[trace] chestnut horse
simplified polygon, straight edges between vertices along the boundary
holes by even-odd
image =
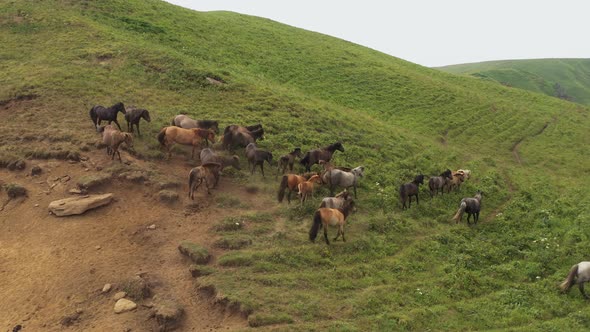
[[[192,150],[191,159],[194,158],[194,154],[196,147],[204,141],[207,142],[208,140],[214,143],[215,141],[215,135],[213,131],[214,130],[197,128],[185,129],[173,126],[169,126],[162,129],[157,136],[161,146],[167,148],[169,160],[171,156],[171,146],[175,143],[186,145],[192,145]]]
[[[337,236],[332,240],[336,241],[341,234],[344,242],[346,242],[344,234],[344,228],[346,220],[349,215],[353,210],[354,206],[354,200],[346,200],[342,208],[338,209],[324,208],[320,208],[315,212],[312,226],[309,232],[309,237],[310,241],[315,242],[319,230],[323,225],[324,231],[324,236],[326,244],[330,244],[327,234],[328,226],[334,226],[338,227],[338,231]]]
[[[285,190],[289,190],[287,197],[289,203],[290,203],[291,193],[294,191],[298,190],[299,183],[304,182],[314,175],[319,175],[316,173],[307,173],[301,176],[294,174],[288,174],[283,176],[279,189],[278,194],[278,202],[282,202],[285,195]]]

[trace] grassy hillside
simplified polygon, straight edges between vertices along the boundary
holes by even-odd
[[[306,237],[319,197],[303,208],[296,204],[276,206],[277,180],[242,173],[234,176],[235,184],[256,186],[262,199],[268,199],[269,210],[247,215],[240,213],[240,197],[227,198],[236,215],[210,234],[226,240],[247,237],[254,242],[249,247],[229,251],[217,259],[216,272],[199,280],[202,285],[210,285],[251,312],[251,325],[288,324],[289,329],[376,330],[410,329],[461,330],[504,329],[577,330],[590,327],[586,303],[577,292],[561,296],[555,287],[573,264],[588,258],[590,205],[589,110],[580,105],[474,78],[456,76],[420,66],[337,39],[259,18],[227,12],[199,13],[155,1],[21,1],[0,3],[0,102],[1,129],[0,161],[20,157],[49,157],[62,152],[103,153],[92,148],[96,136],[87,113],[93,104],[111,105],[119,101],[151,110],[153,120],[135,143],[136,157],[154,161],[163,158],[154,135],[180,111],[201,118],[218,119],[222,125],[263,123],[267,139],[259,144],[278,156],[299,145],[304,150],[342,140],[346,151],[335,155],[337,165],[366,166],[367,174],[359,189],[358,212],[350,217],[346,243],[311,244]],[[411,181],[418,172],[435,176],[447,168],[470,168],[474,176],[460,191],[431,200],[423,187],[420,206],[401,212],[397,196],[399,184]],[[461,198],[472,195],[478,188],[485,192],[481,222],[476,228],[449,222]],[[222,86],[207,84],[207,76],[224,81]]]
[[[493,80],[505,85],[545,94],[551,96],[557,97],[586,105],[590,104],[590,59],[537,59],[533,60],[517,60],[495,61],[447,66],[438,68],[446,72],[469,75],[485,79]]]

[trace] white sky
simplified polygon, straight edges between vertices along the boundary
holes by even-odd
[[[590,58],[590,0],[441,0],[363,0],[359,1],[309,0],[282,1],[278,0],[166,0],[171,3],[200,11],[225,10],[267,18],[293,26],[341,38],[425,66],[436,66],[493,60],[543,58]]]

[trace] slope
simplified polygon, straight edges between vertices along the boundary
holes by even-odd
[[[587,105],[590,103],[590,59],[533,59],[529,60],[508,60],[446,66],[437,68],[443,71],[458,74],[463,74],[496,81],[504,85],[515,87],[556,97]]]
[[[220,251],[213,274],[198,279],[201,286],[212,287],[249,313],[251,326],[292,322],[291,329],[456,329],[528,328],[534,319],[537,328],[574,329],[588,326],[578,308],[582,300],[577,295],[559,296],[553,287],[571,265],[585,258],[589,194],[581,189],[589,185],[588,110],[580,105],[472,78],[457,76],[422,67],[340,40],[262,19],[228,12],[199,13],[156,1],[108,1],[70,1],[16,2],[0,6],[2,88],[0,92],[2,124],[0,156],[3,163],[23,156],[34,159],[64,156],[64,151],[93,157],[104,152],[95,150],[96,135],[86,113],[93,104],[111,105],[118,101],[150,109],[153,120],[134,144],[133,158],[165,169],[169,163],[185,161],[183,156],[164,162],[154,135],[177,113],[186,112],[197,118],[219,119],[221,125],[263,123],[267,137],[259,145],[279,155],[299,145],[305,150],[341,139],[346,152],[335,156],[337,165],[366,166],[368,172],[359,189],[358,210],[347,227],[348,243],[310,244],[306,236],[319,196],[310,205],[285,207],[274,202],[278,182],[273,179],[239,173],[230,178],[234,186],[245,186],[256,193],[266,208],[252,213],[241,208],[249,202],[239,196],[229,198],[228,214],[210,234],[224,241],[245,237],[252,243],[241,249]],[[408,211],[399,210],[397,188],[420,172],[433,176],[448,168],[469,167],[475,175],[460,191],[424,202],[428,190],[422,188],[422,203]],[[477,188],[485,191],[483,222],[475,228],[448,222],[462,196],[470,196]],[[156,243],[175,248],[179,239],[171,237]],[[207,77],[223,81],[222,85],[208,84]],[[194,163],[182,163],[185,173]],[[225,227],[237,223],[245,227]]]

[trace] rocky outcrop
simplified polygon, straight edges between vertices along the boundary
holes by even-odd
[[[109,204],[113,198],[112,192],[107,194],[99,195],[93,195],[67,198],[51,202],[49,205],[49,211],[58,216],[78,215],[95,208]]]

